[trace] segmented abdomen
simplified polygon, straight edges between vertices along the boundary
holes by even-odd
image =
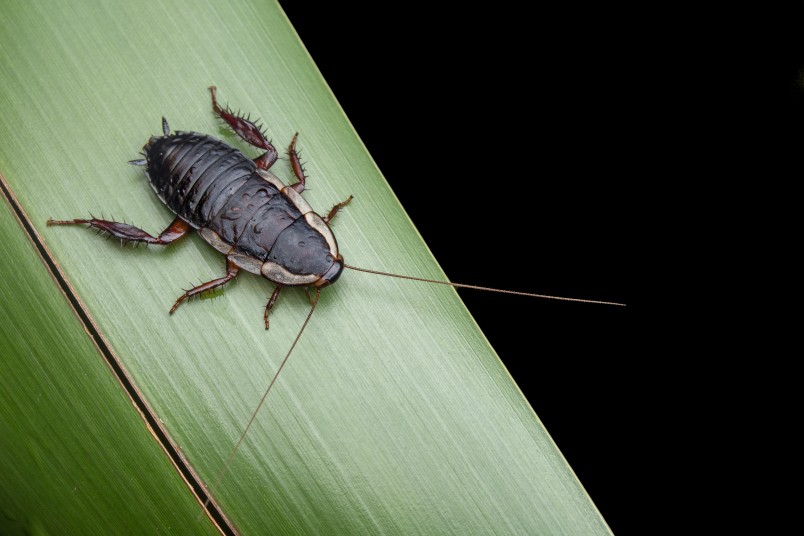
[[[169,137],[152,138],[146,146],[147,173],[153,189],[168,207],[196,228],[205,227],[216,214],[213,210],[226,195],[230,195],[255,173],[257,167],[240,152],[220,141],[205,135],[189,132],[179,132]]]

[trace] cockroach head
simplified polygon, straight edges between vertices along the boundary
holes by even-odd
[[[332,265],[313,285],[317,288],[322,288],[334,283],[338,279],[344,268],[344,262],[342,257],[338,256],[335,260]]]

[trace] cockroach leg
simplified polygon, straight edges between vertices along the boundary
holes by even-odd
[[[306,178],[299,154],[295,147],[298,136],[298,131],[293,137],[288,149],[288,154],[290,158],[293,172],[299,181],[291,186],[296,192],[301,193],[304,191]]]
[[[323,219],[324,223],[329,223],[335,216],[341,208],[346,206],[352,201],[353,197],[351,194],[348,199],[342,202],[336,204]]]
[[[191,228],[189,224],[177,216],[166,230],[165,229],[157,238],[141,229],[125,223],[109,221],[94,218],[88,219],[76,219],[63,221],[50,219],[46,222],[48,226],[57,225],[73,225],[86,224],[92,227],[108,233],[112,236],[126,241],[141,242],[148,244],[163,245],[167,245],[182,237],[189,232]]]
[[[278,157],[276,150],[271,145],[271,149],[267,151],[262,155],[258,157],[253,159],[256,166],[260,169],[267,170],[274,164]]]
[[[265,307],[264,317],[265,329],[268,330],[269,328],[269,316],[270,312],[274,306],[283,287],[277,284],[268,302]]]
[[[314,306],[318,299],[319,291],[320,293],[319,289],[316,289],[316,294],[314,297],[310,292],[310,291],[308,287],[303,287],[303,289],[308,300],[308,303],[312,306]]]
[[[226,276],[205,283],[184,292],[184,294],[178,298],[170,310],[169,314],[173,314],[178,307],[187,299],[197,295],[221,286],[232,280],[238,273],[240,269],[227,258],[227,272]]]
[[[249,119],[235,114],[230,109],[220,107],[217,102],[216,97],[216,86],[210,86],[209,89],[211,93],[213,111],[224,121],[228,124],[232,131],[247,143],[256,147],[267,150],[264,154],[254,159],[254,161],[258,168],[266,170],[270,168],[278,158],[278,154],[275,148],[265,136],[257,125]]]

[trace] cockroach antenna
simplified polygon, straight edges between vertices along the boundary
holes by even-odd
[[[474,285],[464,284],[397,274],[362,268],[354,266],[345,263],[343,267],[356,271],[396,278],[438,284],[450,286],[458,288],[464,288],[485,291],[528,297],[565,301],[626,307],[626,304],[615,302],[575,298],[555,296],[494,288]]]
[[[316,307],[320,294],[320,289],[316,289],[315,295],[310,299],[311,307],[298,333],[285,356],[263,394],[259,402],[252,413],[236,444],[232,449],[225,463],[219,471],[211,487],[206,487],[207,497],[203,505],[204,511],[206,511],[212,498],[211,490],[217,489],[227,472],[235,456],[243,442],[258,413],[276,382],[281,372],[288,361],[302,334],[307,326]],[[203,511],[199,516],[203,516]]]

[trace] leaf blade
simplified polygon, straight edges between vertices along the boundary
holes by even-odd
[[[606,533],[604,523],[452,289],[435,289],[350,274],[327,291],[287,370],[217,494],[243,532],[268,527],[284,532],[417,533],[515,532]],[[246,3],[230,4],[231,10],[210,3],[170,12],[158,4],[145,11],[122,6],[99,14],[80,2],[62,15],[69,34],[49,25],[31,38],[12,29],[37,27],[35,7],[1,29],[14,46],[3,73],[12,83],[1,94],[5,117],[0,132],[16,141],[0,154],[0,161],[35,222],[103,210],[155,232],[172,218],[150,191],[140,171],[124,167],[147,136],[158,131],[158,116],[165,113],[174,128],[217,133],[204,87],[215,82],[223,99],[245,110],[262,110],[278,147],[298,129],[314,188],[305,196],[320,212],[353,193],[357,199],[334,224],[347,262],[426,277],[444,277],[278,8]],[[166,312],[182,285],[222,275],[223,261],[195,236],[164,251],[119,250],[78,229],[42,229],[55,255],[149,401],[202,476],[209,481],[223,462],[307,311],[304,297],[284,292],[269,334],[261,332],[259,310],[271,289],[262,280],[246,276],[217,299],[188,304],[168,319]],[[45,74],[22,86],[34,65],[48,65]],[[61,50],[68,63],[59,68],[50,51]],[[61,156],[57,162],[37,159],[37,152]],[[143,50],[152,55],[129,57],[130,50]],[[10,106],[21,100],[25,88],[30,104]],[[170,56],[153,55],[153,42]]]

